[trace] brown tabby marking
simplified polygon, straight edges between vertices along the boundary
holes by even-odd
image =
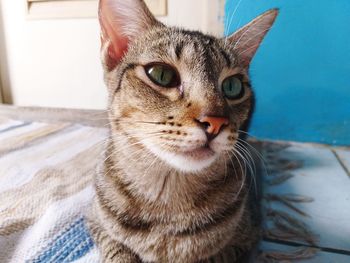
[[[109,92],[110,137],[106,145],[105,156],[95,180],[96,196],[89,220],[90,229],[104,262],[190,262],[241,262],[240,254],[249,250],[258,237],[258,231],[251,220],[247,176],[236,147],[239,129],[247,119],[251,110],[253,96],[249,81],[248,66],[255,52],[277,15],[277,10],[268,11],[226,39],[219,39],[197,32],[164,26],[155,19],[141,0],[101,0],[99,13],[102,32],[102,60],[105,72],[105,79]],[[155,63],[171,68],[173,77],[178,75],[180,81],[174,86],[166,87],[147,76],[146,68]],[[223,82],[230,77],[238,78],[242,86],[242,96],[232,99],[222,90]]]

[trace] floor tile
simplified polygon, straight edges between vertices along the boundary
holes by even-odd
[[[350,149],[340,148],[334,148],[334,151],[337,156],[344,167],[349,177],[350,177]]]
[[[279,152],[278,158],[293,161],[297,160],[303,163],[301,167],[291,171],[294,176],[278,186],[270,186],[265,190],[269,193],[278,194],[293,194],[311,197],[315,200],[310,203],[303,203],[295,204],[296,207],[307,213],[309,217],[301,216],[277,201],[270,204],[273,209],[279,209],[289,213],[307,224],[313,232],[319,236],[318,246],[322,247],[350,251],[350,179],[332,151],[328,148],[309,144],[291,144],[293,145]]]
[[[301,260],[296,261],[299,263],[345,263],[350,262],[350,255],[341,254],[329,252],[322,251],[318,251],[315,256],[309,259]],[[261,248],[265,251],[270,251],[270,250],[279,252],[284,251],[292,251],[296,249],[296,247],[288,246],[265,241],[261,243]]]

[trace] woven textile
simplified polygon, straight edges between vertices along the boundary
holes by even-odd
[[[84,220],[84,215],[88,209],[94,194],[92,180],[98,158],[102,152],[103,142],[107,134],[106,129],[78,124],[54,122],[50,123],[14,120],[0,117],[0,262],[98,262],[98,253],[87,230]]]

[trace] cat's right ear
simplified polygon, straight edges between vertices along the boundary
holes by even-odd
[[[272,9],[259,16],[249,23],[228,37],[227,38],[233,45],[240,59],[241,64],[245,67],[249,67],[249,65],[254,55],[262,41],[265,36],[268,32],[272,26],[278,14],[278,9]]]
[[[138,35],[149,29],[151,27],[160,24],[150,12],[143,0],[100,0],[99,5],[99,20],[101,28],[101,45],[103,64],[110,71],[120,62],[127,50],[130,42]]]

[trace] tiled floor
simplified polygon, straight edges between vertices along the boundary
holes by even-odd
[[[265,185],[264,189],[266,193],[280,195],[293,194],[291,195],[306,197],[306,202],[294,202],[292,208],[280,201],[267,202],[267,207],[277,210],[286,212],[306,224],[307,228],[315,235],[316,242],[315,244],[292,238],[283,238],[276,236],[267,235],[261,245],[264,250],[280,250],[291,251],[302,245],[309,247],[316,247],[321,250],[312,259],[296,261],[299,262],[311,262],[324,263],[332,262],[341,263],[350,262],[350,148],[331,147],[311,144],[292,143],[287,147],[277,151],[268,151],[262,150],[269,171],[265,178],[273,177],[277,174],[290,174],[283,183],[276,185]],[[304,216],[297,212],[293,207],[306,213]],[[286,165],[286,159],[291,165]]]

